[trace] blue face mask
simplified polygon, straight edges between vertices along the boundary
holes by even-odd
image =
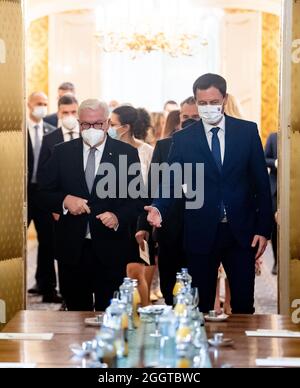
[[[110,127],[108,130],[108,134],[111,138],[116,139],[118,138],[118,133],[115,127]]]

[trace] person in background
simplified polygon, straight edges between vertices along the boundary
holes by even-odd
[[[168,138],[172,136],[174,132],[178,131],[180,128],[180,111],[178,110],[174,110],[169,113],[161,136],[161,139]]]
[[[224,113],[228,115],[239,119],[244,119],[241,106],[236,97],[231,94],[228,93],[227,96],[227,102],[225,108]]]
[[[230,283],[232,312],[238,314],[254,314],[254,297],[255,263],[264,253],[272,228],[272,212],[270,186],[263,150],[256,123],[234,118],[223,114],[227,96],[227,84],[224,78],[216,74],[205,74],[198,78],[193,85],[193,90],[199,111],[200,121],[174,134],[168,162],[181,164],[192,163],[194,174],[191,188],[195,189],[196,163],[204,163],[205,172],[201,185],[204,189],[204,201],[203,205],[193,202],[194,209],[184,206],[184,246],[189,272],[193,279],[193,285],[199,289],[199,307],[203,313],[213,309],[215,298],[218,269],[221,261]],[[159,228],[165,221],[167,213],[174,200],[172,193],[169,198],[159,198],[154,200],[151,206],[145,207],[150,225]],[[173,190],[174,179],[166,188]]]
[[[164,116],[162,112],[152,112],[151,115],[151,126],[153,130],[154,139],[155,139],[152,145],[155,145],[156,141],[160,139],[161,137],[164,126],[164,122],[165,122]]]
[[[133,130],[134,136],[135,138],[153,146],[153,143],[155,146],[156,141],[151,124],[151,117],[148,111],[144,108],[138,108],[136,109],[137,113],[137,119],[135,123],[134,122]]]
[[[40,172],[45,166],[52,154],[56,144],[79,138],[80,134],[80,130],[78,120],[78,101],[73,95],[67,94],[61,97],[58,102],[58,118],[62,125],[58,128],[47,135],[43,139],[40,157],[40,166],[41,164]]]
[[[40,180],[40,201],[50,212],[59,213],[60,217],[57,223],[57,240],[56,251],[58,262],[63,296],[68,310],[79,311],[104,311],[112,298],[114,291],[118,289],[124,278],[128,261],[130,248],[129,243],[130,239],[129,228],[136,221],[141,209],[139,199],[132,199],[129,195],[122,197],[101,189],[102,180],[106,175],[101,166],[111,164],[116,175],[116,182],[126,182],[126,193],[133,179],[139,179],[139,171],[133,175],[127,173],[131,165],[140,165],[137,150],[128,144],[113,139],[106,135],[110,124],[108,104],[94,99],[90,99],[82,102],[79,108],[79,120],[81,136],[77,139],[56,145],[53,153]],[[120,167],[120,156],[127,158],[127,167],[124,172]]]
[[[166,120],[168,116],[171,111],[178,110],[179,108],[179,107],[176,101],[172,100],[167,100],[169,101],[166,101],[163,108],[163,112],[165,120]]]
[[[265,157],[267,165],[269,169],[269,176],[271,188],[272,200],[272,205],[274,216],[273,222],[272,237],[271,239],[274,256],[274,264],[272,270],[272,274],[276,275],[278,271],[277,260],[278,251],[277,248],[277,238],[278,228],[276,219],[277,207],[277,171],[278,165],[277,142],[277,133],[275,132],[270,134],[267,140],[265,148]]]
[[[136,139],[134,135],[134,127],[137,132],[136,123],[138,119],[138,114],[136,109],[131,106],[119,106],[118,108],[114,109],[111,115],[111,125],[108,133],[111,137],[131,145],[137,150],[141,164],[141,169],[144,182],[146,184],[153,151],[153,147],[140,140]],[[150,289],[155,268],[155,260],[153,248],[150,253],[150,265],[146,266],[144,260],[141,259],[139,253],[139,247],[134,237],[136,230],[136,223],[131,226],[132,235],[131,240],[131,254],[127,268],[127,275],[131,278],[138,279],[138,288],[141,298],[141,304],[144,306],[148,305],[150,301]],[[152,247],[150,243],[148,247]]]
[[[73,83],[69,82],[63,82],[58,88],[58,93],[57,100],[59,100],[63,95],[68,94],[75,96],[75,87]],[[61,126],[61,122],[59,122],[59,119],[57,111],[56,113],[53,113],[45,117],[44,121],[48,123],[54,127],[57,128]]]
[[[172,293],[176,278],[176,273],[180,271],[182,267],[186,266],[183,248],[183,219],[184,201],[181,199],[176,199],[170,208],[161,229],[154,230],[154,234],[158,242],[158,266],[160,277],[160,288],[166,303],[169,305],[173,305],[173,293]],[[189,97],[180,104],[180,123],[179,127],[183,129],[200,120],[197,106],[194,97]],[[151,164],[156,163],[160,164],[168,162],[168,157],[172,142],[172,133],[169,137],[158,141],[154,150]],[[137,241],[142,248],[143,246],[143,241],[148,239],[152,233],[152,229],[147,221],[147,214],[145,211],[139,218],[136,236]],[[149,189],[151,186],[151,166],[148,175]],[[160,175],[159,185],[163,176]]]
[[[57,295],[56,286],[56,276],[54,264],[54,237],[53,224],[51,215],[40,206],[38,198],[38,177],[41,166],[40,158],[42,141],[45,135],[53,132],[55,128],[48,124],[43,120],[47,113],[48,99],[46,95],[42,92],[37,92],[30,95],[28,99],[28,111],[29,115],[28,122],[28,180],[27,184],[28,206],[28,217],[27,221],[28,227],[33,220],[36,229],[38,242],[37,265],[35,277],[37,283],[27,291],[31,294],[39,294],[43,296],[42,302],[46,303],[61,303],[61,298]]]
[[[121,105],[120,104],[117,100],[111,100],[108,105],[110,113],[116,108]]]

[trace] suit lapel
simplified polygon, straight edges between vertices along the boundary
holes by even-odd
[[[87,197],[89,196],[89,191],[86,182],[84,169],[83,152],[83,143],[81,138],[74,141],[73,140],[74,148],[74,171],[78,171],[80,184],[85,192]]]
[[[58,132],[57,133],[57,138],[59,143],[64,142],[64,138],[62,130],[62,128],[59,128]]]
[[[195,128],[196,134],[195,139],[197,139],[202,153],[203,154],[205,159],[209,164],[213,171],[215,173],[219,175],[220,173],[217,166],[210,149],[208,143],[204,127],[202,121],[200,120],[198,125]]]

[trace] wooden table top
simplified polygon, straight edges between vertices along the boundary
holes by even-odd
[[[55,334],[51,341],[0,340],[0,362],[13,362],[36,363],[38,367],[77,367],[81,365],[79,361],[72,358],[72,353],[69,348],[70,344],[93,339],[97,328],[85,326],[84,318],[96,316],[94,312],[68,312],[46,311],[20,311],[4,328],[3,332],[34,333],[41,333],[50,332]],[[271,315],[232,315],[226,322],[206,323],[207,338],[212,337],[215,332],[223,332],[225,338],[232,338],[234,342],[232,347],[216,349],[210,348],[211,361],[214,367],[220,367],[228,363],[233,367],[255,367],[255,358],[276,357],[300,357],[300,338],[257,338],[245,336],[245,330],[268,329],[284,329],[300,331],[300,325],[293,324],[289,316]]]

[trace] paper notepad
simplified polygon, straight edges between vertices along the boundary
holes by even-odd
[[[142,250],[140,246],[139,249],[140,258],[145,261],[148,265],[150,265],[150,261],[149,248],[148,242],[146,240],[142,240],[144,241],[144,248],[146,249]]]
[[[300,338],[300,331],[280,330],[258,329],[260,330],[252,331],[247,331],[245,332],[247,336],[258,337],[269,337],[288,338]]]
[[[3,368],[35,368],[36,366],[36,364],[32,363],[22,363],[4,362],[0,362],[0,369]]]
[[[282,357],[278,358],[268,357],[269,358],[257,359],[256,360],[256,365],[259,366],[282,367],[300,367],[300,358],[294,357]]]
[[[53,333],[0,333],[0,340],[51,340],[53,337]]]

